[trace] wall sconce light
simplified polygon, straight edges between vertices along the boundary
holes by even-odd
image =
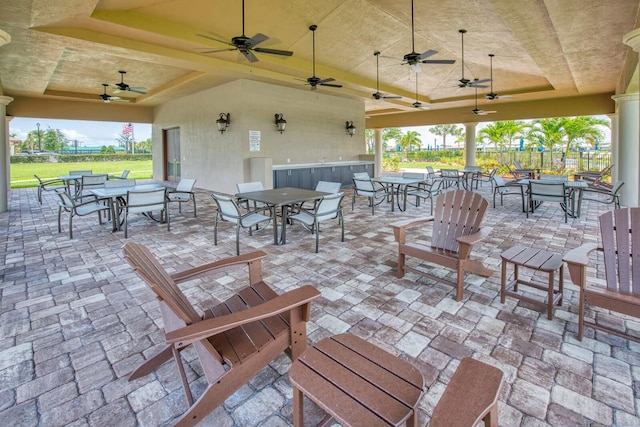
[[[285,130],[287,121],[283,118],[283,114],[281,112],[280,114],[276,113],[275,116],[275,124],[277,128],[277,132],[278,131],[282,134]]]
[[[352,121],[347,121],[346,124],[346,128],[347,132],[351,137],[356,134],[356,130],[357,130]]]
[[[220,113],[220,117],[216,121],[217,128],[220,132],[222,134],[226,131],[230,123],[230,113]]]

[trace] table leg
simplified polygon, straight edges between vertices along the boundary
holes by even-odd
[[[273,224],[274,234],[274,245],[278,245],[279,243],[279,239],[277,227],[277,207],[275,206],[271,206]]]
[[[303,416],[303,395],[301,391],[293,385],[293,421],[294,427],[303,427],[304,423]]]
[[[501,303],[503,304],[505,303],[506,283],[507,264],[506,260],[502,259],[501,272]]]
[[[286,244],[286,230],[288,211],[288,206],[284,205],[281,207],[282,213],[282,224],[281,229],[282,227],[281,234],[281,243],[279,243],[283,245]]]
[[[547,312],[548,310],[547,316],[548,320],[552,320],[553,319],[554,297],[554,271],[550,271],[552,272],[549,272],[548,287],[548,293]]]

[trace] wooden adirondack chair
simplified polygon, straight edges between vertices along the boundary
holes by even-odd
[[[482,240],[490,231],[480,229],[488,204],[487,200],[480,195],[471,191],[463,190],[444,192],[435,198],[435,215],[424,218],[416,218],[391,224],[398,247],[398,264],[397,277],[402,278],[407,270],[411,271],[452,286],[456,288],[456,300],[460,301],[463,297],[464,279],[465,272],[476,274],[487,277],[492,276],[492,271],[484,267],[480,262],[469,258],[473,245]],[[456,270],[457,274],[457,281],[453,282],[430,274],[425,271],[405,266],[405,256],[410,256]],[[432,238],[430,247],[416,243],[407,243],[407,228],[423,224],[433,222]]]
[[[580,286],[580,303],[579,308],[578,339],[582,340],[585,322],[590,327],[618,336],[640,342],[640,337],[632,336],[600,324],[585,321],[585,308],[587,304],[636,317],[640,317],[640,262],[638,258],[640,254],[640,208],[635,207],[612,210],[603,214],[599,217],[602,246],[598,247],[595,243],[588,243],[570,251],[563,258],[568,265],[571,279],[576,285]],[[595,250],[603,252],[605,271],[606,287],[591,285],[587,285],[587,267],[589,263],[589,254]]]
[[[175,425],[186,426],[196,424],[281,353],[290,349],[290,355],[294,360],[307,348],[306,323],[309,319],[311,301],[320,296],[319,291],[309,285],[278,295],[262,280],[261,259],[266,258],[266,253],[259,251],[214,262],[169,275],[145,246],[128,241],[123,250],[126,259],[136,272],[157,295],[164,324],[167,347],[138,367],[129,377],[130,381],[149,374],[173,356],[179,371],[186,398],[190,407],[177,421]],[[223,303],[209,310],[201,317],[176,285],[226,267],[247,265],[249,273],[249,285]],[[193,400],[179,352],[193,343],[208,383],[207,387],[197,400]]]

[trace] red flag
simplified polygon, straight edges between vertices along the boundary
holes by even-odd
[[[131,123],[129,123],[125,125],[123,129],[122,134],[125,135],[133,132],[133,128]]]

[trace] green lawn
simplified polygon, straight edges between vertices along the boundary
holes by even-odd
[[[59,176],[66,175],[72,170],[91,170],[95,174],[100,174],[105,173],[109,174],[120,175],[124,169],[131,170],[127,178],[140,179],[148,179],[152,178],[152,160],[144,161],[121,161],[107,162],[101,161],[91,162],[51,163],[16,163],[10,165],[10,174],[11,188],[20,188],[33,187],[37,186],[37,181],[34,177],[34,174],[43,179],[55,178]]]

